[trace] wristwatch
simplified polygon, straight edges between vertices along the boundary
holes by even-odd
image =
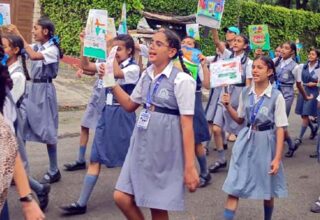
[[[22,202],[32,202],[34,198],[32,193],[30,193],[24,197],[22,197],[19,199],[21,203]]]

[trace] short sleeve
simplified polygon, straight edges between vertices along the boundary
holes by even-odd
[[[138,104],[142,104],[142,81],[145,76],[146,76],[147,72],[145,71],[144,71],[133,91],[130,97],[130,99],[134,102]]]
[[[301,82],[302,80],[302,72],[304,64],[298,64],[300,65],[296,65],[292,72],[295,78],[296,82]]]
[[[195,101],[196,83],[194,79],[189,75],[183,72],[179,72],[174,82],[174,94],[175,94],[179,109],[181,115],[193,115],[194,113]]]
[[[222,56],[222,59],[229,59],[232,54],[232,52],[226,48],[225,47],[224,53],[223,51],[221,58]]]
[[[317,100],[319,103],[320,101],[320,95],[318,95]]]
[[[203,69],[200,63],[199,68],[198,74],[201,81],[202,82],[204,78],[204,77]]]
[[[248,61],[246,65],[247,65],[246,68],[246,74],[245,72],[246,76],[246,79],[252,79],[253,78],[252,73],[252,69],[253,61],[252,60],[248,58]]]
[[[23,73],[21,72],[15,72],[9,76],[11,77],[11,78],[13,82],[13,87],[11,91],[12,97],[15,103],[20,99],[23,94],[24,94],[25,90],[26,79]]]
[[[122,71],[124,75],[124,79],[126,84],[136,84],[138,82],[140,74],[140,69],[138,65],[129,65],[129,66],[123,69],[122,70]]]
[[[279,94],[276,101],[275,111],[274,116],[275,114],[275,123],[276,127],[284,127],[288,126],[288,120],[286,112],[286,109],[285,100],[282,94]]]
[[[239,119],[240,118],[245,118],[245,111],[243,103],[243,100],[242,91],[239,97],[239,103],[237,111]]]
[[[43,54],[44,59],[43,63],[46,65],[58,62],[59,60],[59,52],[58,48],[54,45],[50,46],[39,52]]]

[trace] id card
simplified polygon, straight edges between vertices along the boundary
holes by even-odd
[[[150,115],[151,116],[149,112],[147,111],[142,111],[139,116],[138,123],[137,121],[137,126],[138,128],[147,129],[150,119]]]
[[[106,99],[106,104],[109,105],[113,105],[113,94],[109,93],[108,92]]]

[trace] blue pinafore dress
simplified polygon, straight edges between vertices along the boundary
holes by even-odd
[[[297,64],[293,59],[290,63],[281,68],[279,64],[276,68],[276,83],[278,88],[281,92],[284,97],[286,104],[286,110],[287,116],[289,116],[291,108],[294,98],[294,88],[295,78],[293,74],[294,69]]]
[[[182,72],[174,66],[169,77],[164,77],[159,85],[157,92],[152,97],[152,105],[156,106],[162,111],[150,111],[150,120],[147,129],[139,128],[135,126],[131,140],[127,156],[116,185],[116,190],[134,195],[136,206],[172,211],[180,211],[184,210],[184,163],[182,133],[179,113],[179,109],[174,92],[174,81],[179,72]],[[156,83],[152,79],[147,72],[142,79],[142,95],[143,103],[147,103],[147,95],[149,91],[153,91]]]
[[[90,161],[99,163],[104,165],[110,168],[114,167],[118,167],[122,166],[124,161],[130,144],[130,140],[134,127],[136,121],[136,117],[135,112],[128,112],[119,104],[114,96],[113,98],[112,104],[105,103],[99,120],[96,129],[91,152]],[[124,79],[123,84],[119,84],[126,93],[130,95],[135,87],[135,84],[126,84]],[[111,89],[105,89],[105,97],[107,97],[109,93],[112,94]],[[122,68],[123,69],[131,65],[136,65],[131,58],[131,60],[128,65]],[[139,79],[137,76],[136,83]]]
[[[244,124],[247,125],[239,133],[236,141],[232,150],[232,154],[228,174],[222,189],[228,194],[237,197],[254,199],[269,200],[274,197],[287,197],[287,189],[282,162],[277,174],[273,176],[268,174],[271,163],[276,153],[276,141],[275,118],[274,114],[276,106],[276,101],[280,93],[277,89],[272,89],[271,97],[264,95],[264,99],[256,116],[253,126],[258,129],[252,129],[250,137],[249,135],[250,129],[251,103],[254,95],[253,93],[249,94],[251,88],[249,86],[243,90],[242,99],[244,104],[245,118]],[[255,108],[257,108],[258,103],[255,103]]]
[[[319,64],[317,64],[317,67],[313,71],[309,72],[308,64],[303,65],[302,76],[302,80],[304,87],[304,89],[308,95],[312,94],[314,98],[311,100],[304,100],[303,96],[299,93],[296,106],[295,113],[302,116],[312,116],[316,117],[317,115],[317,102],[316,98],[318,97],[319,93],[319,88],[317,87],[309,87],[305,85],[310,82],[318,83],[318,77],[315,71],[316,70]]]
[[[21,106],[25,119],[24,139],[27,141],[31,141],[49,144],[57,144],[58,134],[58,106],[57,102],[56,91],[52,81],[57,75],[59,67],[59,62],[48,64],[44,64],[43,60],[35,61],[37,60],[31,60],[31,80],[26,85],[26,92]],[[35,45],[33,48],[34,51],[41,51],[43,46]],[[52,43],[51,47],[56,47]],[[57,57],[57,61],[61,58]]]

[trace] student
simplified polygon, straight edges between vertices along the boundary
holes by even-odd
[[[205,116],[205,114],[202,103],[202,93],[201,89],[202,85],[207,89],[210,89],[210,73],[204,56],[202,54],[198,56],[201,63],[198,67],[198,72],[196,80],[197,84],[196,89],[195,108],[193,120],[193,124],[195,137],[195,146],[196,154],[200,169],[200,182],[199,187],[204,187],[208,185],[211,179],[211,175],[208,171],[207,166],[206,150],[202,144],[202,142],[210,141],[210,135],[207,122]],[[197,43],[194,38],[187,36],[181,41],[181,47],[198,48]]]
[[[64,164],[65,170],[68,171],[74,171],[79,170],[86,169],[86,164],[85,155],[89,138],[89,129],[95,129],[97,125],[99,119],[101,115],[102,110],[105,104],[105,90],[102,84],[102,80],[98,78],[95,83],[93,87],[93,92],[81,122],[80,143],[78,157],[76,161]],[[96,63],[90,62],[89,58],[83,56],[83,45],[84,41],[85,31],[81,31],[80,36],[79,35],[81,44],[80,58],[81,64],[80,68],[80,72],[79,78],[83,74],[93,76],[97,73],[99,69],[99,64],[103,61],[98,59]]]
[[[302,143],[302,139],[305,132],[309,125],[311,128],[311,132],[310,139],[314,139],[317,133],[317,128],[314,127],[308,117],[317,117],[317,101],[316,99],[319,94],[318,83],[319,79],[318,79],[320,72],[320,60],[319,62],[320,52],[316,49],[312,48],[309,53],[308,58],[308,62],[302,66],[301,70],[301,79],[297,79],[297,83],[302,81],[304,89],[308,95],[313,95],[313,99],[306,101],[300,93],[298,97],[296,106],[295,113],[301,116],[302,120],[302,124],[299,136],[295,141],[295,149]]]
[[[113,99],[113,95],[111,89],[105,89],[107,99],[100,118],[97,125],[91,152],[90,162],[87,173],[84,179],[84,182],[80,197],[77,202],[61,207],[64,214],[72,215],[77,214],[84,214],[86,211],[86,207],[90,196],[97,181],[100,172],[101,164],[103,164],[109,167],[115,167],[122,166],[129,147],[131,135],[135,125],[136,117],[134,112],[126,112],[122,106],[118,103],[117,99]],[[118,35],[113,41],[112,46],[118,46],[116,57],[116,61],[114,64],[114,73],[118,83],[128,95],[130,95],[139,79],[140,73],[140,67],[135,63],[133,55],[135,51],[134,42],[131,36],[127,35]]]
[[[284,138],[284,129],[288,124],[285,108],[285,101],[282,95],[278,90],[273,88],[269,80],[275,71],[273,61],[267,57],[259,57],[255,59],[252,67],[254,84],[250,87],[243,88],[239,98],[239,105],[237,111],[232,107],[230,94],[227,93],[223,94],[222,102],[231,116],[237,123],[246,125],[239,133],[233,148],[230,165],[227,177],[223,186],[223,191],[228,194],[224,215],[225,220],[233,220],[240,198],[259,199],[264,200],[264,220],[271,220],[274,204],[274,197],[283,197],[287,196],[286,184],[281,161]]]
[[[229,92],[231,96],[231,104],[234,108],[238,108],[239,96],[240,92],[242,91],[243,87],[251,85],[252,73],[252,61],[248,56],[249,50],[249,41],[247,37],[243,35],[236,36],[233,46],[233,52],[227,50],[225,46],[219,41],[218,33],[216,29],[213,29],[213,39],[215,44],[223,55],[222,57],[225,59],[237,57],[241,58],[242,70],[242,82],[238,84],[232,85],[224,88],[230,91]],[[218,172],[222,168],[227,168],[227,161],[225,155],[225,151],[227,147],[223,147],[223,139],[224,139],[222,131],[230,133],[237,135],[243,126],[238,124],[233,120],[228,112],[224,106],[220,102],[217,108],[216,113],[213,122],[213,132],[217,150],[218,152],[218,160],[213,164],[209,167],[209,171],[213,173]]]
[[[275,58],[277,58],[281,57],[281,45],[277,47],[275,51]]]
[[[234,41],[237,35],[240,35],[240,31],[238,27],[233,26],[229,26],[231,27],[225,28],[223,30],[225,33],[226,44],[225,45],[228,50],[232,51],[233,47]]]
[[[285,100],[286,104],[286,110],[287,116],[289,116],[291,108],[294,98],[294,84],[298,74],[299,66],[292,58],[296,58],[296,47],[295,43],[291,42],[285,42],[281,48],[281,56],[276,59],[274,59],[276,70],[274,86],[281,91]],[[296,149],[296,148],[293,144],[288,132],[287,127],[285,130],[285,140],[289,147],[289,151],[284,155],[287,157],[292,157]],[[301,87],[301,82],[296,82],[297,87],[305,99],[308,99],[304,90],[302,86]]]
[[[149,60],[152,64],[144,72],[131,96],[127,95],[118,85],[113,87],[113,92],[122,106],[128,111],[134,111],[141,105],[145,106],[141,112],[131,138],[130,147],[124,164],[117,182],[114,197],[116,203],[127,219],[144,219],[142,212],[138,207],[146,207],[151,209],[151,215],[153,220],[157,219],[168,220],[168,211],[179,211],[184,210],[184,182],[190,191],[195,191],[200,180],[194,162],[194,146],[193,119],[195,100],[196,84],[190,75],[183,72],[174,67],[172,60],[179,56],[182,67],[187,71],[183,63],[179,37],[173,32],[169,30],[164,30],[154,34],[149,51]]]
[[[2,39],[1,39],[5,54],[8,56],[7,64],[10,76],[13,82],[13,87],[8,95],[8,97],[11,102],[12,106],[17,107],[12,110],[16,113],[16,118],[14,121],[15,127],[15,131],[17,138],[19,148],[19,152],[22,160],[24,164],[25,169],[29,174],[29,164],[27,155],[25,147],[25,143],[23,139],[23,124],[24,124],[21,112],[20,106],[23,100],[25,91],[26,80],[30,80],[27,68],[26,69],[25,53],[24,49],[23,40],[19,36],[15,35],[8,34],[6,35],[2,35]],[[29,175],[29,182],[31,187],[36,193],[40,204],[40,208],[43,210],[47,207],[49,200],[50,184],[41,184],[36,180]]]
[[[26,87],[26,95],[22,104],[24,106],[25,110],[26,123],[24,137],[26,141],[32,141],[46,144],[49,158],[49,169],[40,182],[43,183],[52,183],[60,181],[61,175],[58,168],[57,155],[57,147],[58,113],[58,108],[55,88],[52,81],[57,75],[59,66],[59,59],[64,57],[59,45],[59,40],[55,35],[55,28],[53,23],[48,18],[42,17],[37,22],[33,29],[33,34],[34,38],[38,43],[30,46],[19,32],[17,28],[12,25],[9,27],[9,31],[20,36],[23,39],[26,53],[31,61],[31,69],[30,73],[31,80]]]

